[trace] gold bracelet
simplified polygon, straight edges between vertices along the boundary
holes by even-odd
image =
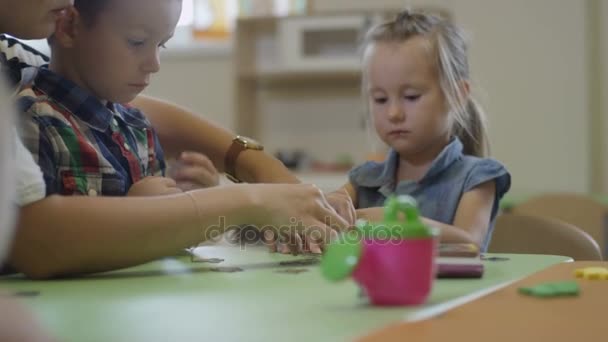
[[[192,191],[187,191],[185,192],[184,192],[191,200],[196,210],[198,219],[199,219],[199,222],[202,226],[202,220],[203,222],[202,215],[202,214],[195,197],[192,193]]]

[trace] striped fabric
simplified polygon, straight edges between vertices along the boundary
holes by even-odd
[[[42,169],[46,185],[47,196],[54,194],[71,195],[84,195],[125,196],[132,184],[147,176],[164,175],[165,165],[162,148],[150,123],[139,110],[114,103],[105,104],[72,82],[43,67],[22,69],[23,75],[31,75],[31,80],[24,78],[26,84],[17,96],[18,109],[21,113],[21,132],[22,140]]]
[[[22,69],[31,66],[41,66],[49,63],[49,57],[41,53],[29,46],[12,37],[0,34],[0,64],[1,72],[8,81],[10,86],[14,88],[20,82]]]

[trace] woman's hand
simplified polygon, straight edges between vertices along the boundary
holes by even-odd
[[[356,210],[354,206],[353,202],[350,196],[346,190],[343,188],[327,194],[325,196],[328,202],[342,218],[344,218],[350,225],[354,225],[357,218]]]
[[[314,253],[321,253],[325,244],[337,235],[337,231],[343,231],[351,225],[334,210],[321,191],[315,185],[301,184],[259,184],[249,185],[255,192],[254,197],[261,207],[258,213],[254,214],[258,228],[262,230],[267,243],[272,250],[276,250],[276,243],[279,242],[279,251],[297,254],[302,251],[310,251]]]

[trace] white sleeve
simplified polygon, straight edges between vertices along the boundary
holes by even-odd
[[[15,197],[15,170],[12,163],[15,155],[14,142],[17,138],[13,121],[13,114],[12,105],[9,99],[7,90],[4,83],[0,79],[0,264],[9,243],[12,235],[15,211],[14,205],[11,205]]]
[[[14,121],[15,117],[14,105],[9,88],[5,82],[6,75],[4,73],[6,65],[3,64],[0,68],[3,72],[0,76],[0,266],[11,240],[16,212],[15,204],[22,206],[39,200],[45,197],[45,184],[41,170],[34,161],[31,153],[27,150],[18,137]],[[26,63],[32,65],[41,65],[49,60],[45,56],[11,38],[0,34],[0,62],[9,64],[9,60],[13,65],[22,66]],[[18,73],[20,69],[13,71]]]
[[[44,198],[46,193],[46,189],[43,175],[39,166],[35,162],[31,154],[23,144],[19,138],[15,135],[16,141],[16,148],[17,192],[16,205],[23,206],[35,202]]]
[[[49,59],[47,56],[26,44],[15,38],[9,37],[5,35],[0,35],[0,53],[4,54],[6,61],[14,60],[19,62],[19,64],[26,64],[29,66],[41,66],[49,63]]]

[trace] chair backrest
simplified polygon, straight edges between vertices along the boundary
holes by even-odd
[[[608,207],[591,196],[581,194],[567,193],[549,193],[530,198],[514,207],[511,212],[517,214],[540,216],[557,219],[574,225],[588,233],[599,245],[603,255],[608,257]]]
[[[513,214],[504,214],[497,217],[494,230],[488,251],[494,253],[544,254],[569,256],[576,260],[602,260],[602,253],[596,241],[587,233],[573,225],[554,219],[543,217]]]

